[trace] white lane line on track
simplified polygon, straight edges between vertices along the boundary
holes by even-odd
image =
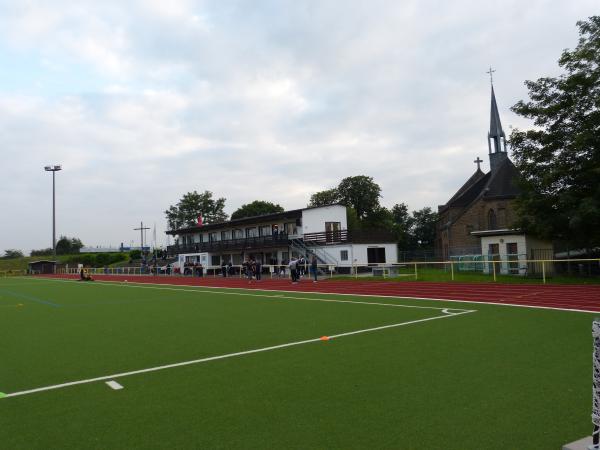
[[[31,389],[7,394],[2,398],[8,398],[22,396],[52,390],[101,381],[113,380],[119,378],[184,366],[202,363],[269,351],[306,344],[320,342],[324,342],[320,336],[319,338],[310,339],[282,344],[261,348],[192,360],[132,371],[103,376]],[[327,336],[330,340],[343,337],[405,326],[439,319],[443,319],[476,312],[472,310],[464,311],[405,322],[358,330]]]

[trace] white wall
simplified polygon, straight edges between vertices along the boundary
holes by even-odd
[[[302,211],[302,234],[309,233],[317,233],[325,231],[325,222],[340,222],[343,230],[347,229],[346,207],[341,205],[333,205],[331,206],[307,209]]]
[[[527,239],[525,235],[521,234],[512,234],[508,235],[488,236],[481,236],[481,248],[484,259],[487,259],[489,247],[489,244],[499,244],[499,256],[502,261],[508,260],[506,243],[516,243],[519,263],[519,273],[524,274],[526,270],[526,263],[528,250],[527,245]],[[503,274],[508,274],[508,269],[507,264],[504,263],[496,266],[496,270],[499,270]],[[484,273],[489,273],[490,271],[489,265],[484,265]]]
[[[397,246],[395,243],[388,243],[386,244],[347,244],[320,246],[318,247],[318,254],[324,253],[341,266],[364,265],[368,265],[368,248],[385,248],[386,262],[388,264],[397,263],[398,259]],[[348,260],[344,261],[341,260],[341,253],[342,249],[348,251]]]

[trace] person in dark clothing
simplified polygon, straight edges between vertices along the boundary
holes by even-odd
[[[313,276],[313,281],[315,284],[318,280],[317,281],[318,273],[318,263],[317,259],[315,255],[314,254],[311,261],[310,270]]]
[[[257,281],[259,281],[261,280],[262,270],[262,265],[259,259],[255,263],[255,276]]]
[[[224,259],[221,266],[222,274],[223,277],[227,277],[227,264]]]
[[[92,277],[87,273],[83,267],[82,267],[80,271],[80,281],[94,281]]]

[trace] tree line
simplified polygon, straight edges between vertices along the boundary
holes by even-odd
[[[381,188],[371,177],[362,175],[343,178],[336,187],[312,194],[307,207],[314,207],[335,204],[341,204],[347,207],[348,230],[384,230],[393,233],[403,250],[433,249],[435,238],[435,225],[438,214],[428,207],[410,213],[407,205],[403,203],[397,204],[389,209],[380,204]],[[177,204],[169,206],[165,213],[169,228],[174,230],[197,225],[199,216],[202,216],[202,221],[207,224],[228,221],[228,216],[224,211],[226,198],[213,198],[213,193],[207,190],[202,193],[195,191],[184,194]],[[280,205],[265,200],[256,200],[239,208],[231,214],[231,220],[285,211]]]

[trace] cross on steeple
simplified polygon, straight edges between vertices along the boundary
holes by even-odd
[[[476,170],[480,170],[480,163],[484,162],[482,161],[484,160],[481,160],[478,156],[477,159],[473,161],[473,162],[477,164],[478,169]]]
[[[490,82],[493,86],[493,75],[491,74],[497,70],[493,70],[491,66],[490,65],[489,71],[485,72],[490,75]]]

